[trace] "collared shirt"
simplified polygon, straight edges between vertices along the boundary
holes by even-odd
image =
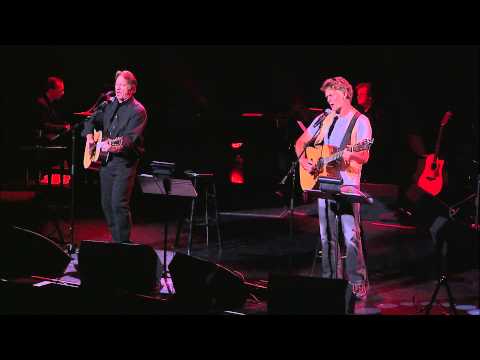
[[[145,151],[144,146],[144,137],[143,133],[145,129],[147,121],[147,113],[143,105],[133,97],[126,101],[121,103],[115,98],[112,102],[107,104],[101,109],[99,109],[91,119],[85,122],[85,126],[82,135],[85,136],[89,133],[92,133],[94,128],[103,131],[104,137],[112,138],[122,137],[123,150],[118,154],[112,154],[118,156],[130,159],[135,159],[141,157]]]

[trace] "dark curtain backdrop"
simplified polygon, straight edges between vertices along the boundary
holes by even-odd
[[[22,127],[30,123],[28,112],[30,104],[38,94],[47,76],[55,75],[65,79],[65,94],[61,107],[68,121],[79,120],[71,113],[87,110],[102,91],[113,89],[115,70],[128,69],[136,74],[139,84],[136,96],[147,108],[149,115],[147,134],[147,161],[151,159],[177,162],[180,168],[205,167],[221,167],[231,161],[230,141],[248,139],[252,155],[251,163],[259,161],[259,174],[266,175],[276,167],[265,165],[272,161],[278,142],[274,129],[274,114],[287,110],[295,97],[301,97],[307,106],[324,108],[326,104],[319,88],[326,78],[339,75],[346,77],[354,86],[357,82],[370,81],[374,83],[378,101],[390,115],[391,126],[396,129],[411,121],[421,124],[429,146],[433,146],[441,117],[448,109],[456,113],[445,131],[445,147],[456,171],[467,172],[478,151],[478,48],[471,46],[381,46],[224,46],[171,46],[101,46],[0,46],[4,88],[0,96],[2,108],[2,146],[12,147],[21,140]],[[242,112],[260,112],[266,115],[261,118],[240,118]]]

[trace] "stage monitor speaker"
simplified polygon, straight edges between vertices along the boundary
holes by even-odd
[[[0,276],[9,278],[22,277],[27,277],[34,275],[48,277],[59,277],[63,275],[71,259],[59,246],[48,238],[42,235],[24,228],[13,226],[2,226],[1,230],[2,236],[0,243]]]
[[[81,282],[81,287],[87,289],[98,289],[104,291],[112,291],[121,290],[135,293],[148,294],[153,292],[158,289],[162,268],[161,262],[157,254],[153,248],[146,245],[85,240],[81,242],[78,257],[78,264]]]
[[[346,280],[338,279],[327,279],[292,275],[270,274],[268,285],[268,303],[267,305],[269,314],[348,314],[353,312],[353,300],[351,287]]]
[[[229,270],[219,265],[197,258],[180,253],[176,253],[169,266],[169,270],[171,274],[176,296],[181,302],[218,309],[237,308],[243,305],[248,295],[248,289],[241,278]]]

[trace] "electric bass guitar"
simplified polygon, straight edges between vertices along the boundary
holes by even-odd
[[[85,169],[92,170],[96,171],[99,170],[103,163],[108,162],[110,152],[106,152],[102,150],[103,145],[108,142],[112,147],[122,146],[122,137],[118,137],[113,139],[105,138],[107,139],[102,139],[102,131],[98,131],[94,130],[93,138],[95,143],[91,144],[86,143],[84,155],[84,160],[83,164]]]
[[[336,161],[342,158],[345,149],[338,151],[338,148],[330,145],[325,145],[318,147],[314,147],[308,146],[305,150],[305,156],[313,162],[314,166],[311,172],[306,171],[301,165],[299,168],[301,186],[304,191],[311,190],[314,188],[317,182],[320,177],[336,178],[340,178],[339,167]],[[369,150],[375,139],[365,139],[360,142],[352,146],[348,146],[345,148],[352,152],[357,152],[365,150]]]
[[[426,158],[423,170],[417,182],[417,186],[426,192],[434,196],[435,196],[441,192],[443,186],[444,166],[444,160],[439,159],[438,157],[443,130],[444,126],[446,126],[449,120],[453,115],[453,113],[448,111],[443,116],[440,123],[440,127],[436,142],[434,154],[429,154]]]

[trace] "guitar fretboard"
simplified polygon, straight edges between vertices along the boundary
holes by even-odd
[[[341,150],[329,156],[322,159],[321,160],[324,164],[328,164],[330,162],[335,161],[339,159],[343,156],[344,151],[347,149],[351,152],[356,152],[368,149],[373,141],[373,139],[372,138],[371,142],[361,143],[357,144],[353,146],[347,146],[346,149]]]

